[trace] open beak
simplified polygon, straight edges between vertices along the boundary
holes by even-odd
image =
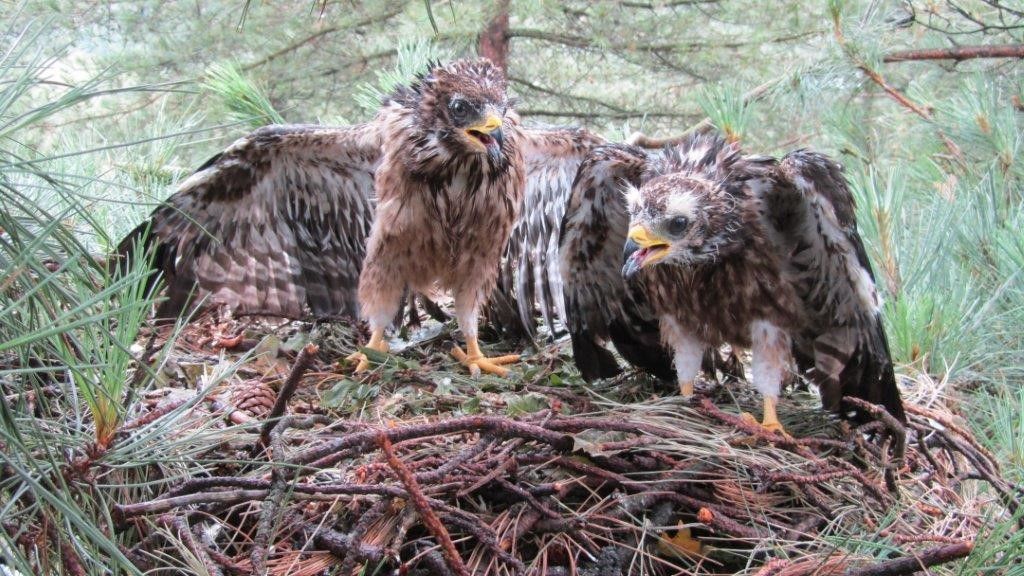
[[[465,128],[466,135],[471,139],[480,143],[491,157],[496,160],[500,157],[503,140],[502,128],[502,122],[501,118],[493,114],[488,114],[482,123]]]
[[[623,276],[628,279],[638,272],[642,268],[649,266],[663,259],[669,252],[670,244],[665,240],[649,233],[645,226],[633,226],[629,231],[627,240],[624,247],[624,257],[625,263],[622,270]]]

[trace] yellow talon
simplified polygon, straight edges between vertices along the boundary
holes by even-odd
[[[776,399],[766,396],[764,399],[764,418],[759,424],[756,419],[752,414],[745,412],[740,415],[741,419],[748,424],[759,426],[771,433],[780,434],[784,436],[788,435],[778,418],[776,410]]]
[[[482,353],[476,338],[467,338],[467,347],[468,353],[456,345],[452,348],[451,353],[458,361],[469,369],[471,376],[478,377],[482,371],[502,377],[508,376],[508,369],[502,366],[519,361],[520,355],[506,355],[495,357],[485,357]]]
[[[384,339],[384,329],[377,329],[371,334],[371,338],[365,347],[376,351],[385,353],[389,351],[388,343]],[[369,367],[369,360],[363,352],[357,351],[345,358],[348,363],[357,362],[355,372],[357,373],[366,371]]]

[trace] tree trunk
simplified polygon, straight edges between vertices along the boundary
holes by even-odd
[[[495,13],[485,29],[479,34],[478,47],[479,55],[487,58],[507,73],[508,37],[507,33],[509,26],[509,0],[496,0],[495,5]]]

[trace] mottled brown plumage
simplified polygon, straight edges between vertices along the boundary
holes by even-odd
[[[371,122],[350,127],[270,126],[243,137],[205,164],[121,243],[119,253],[127,256],[140,240],[156,252],[156,266],[168,285],[158,316],[175,317],[195,303],[222,305],[238,313],[299,317],[359,316],[357,288],[377,199],[376,183],[389,183],[381,196],[418,207],[401,214],[421,214],[420,226],[432,223],[428,234],[410,234],[401,218],[380,231],[408,249],[427,253],[448,250],[447,259],[405,260],[413,284],[432,284],[424,278],[441,268],[443,285],[480,281],[479,293],[496,284],[487,313],[494,326],[506,334],[533,336],[537,308],[550,321],[561,314],[561,279],[557,264],[556,229],[577,167],[591,147],[604,141],[583,129],[523,129],[512,111],[505,109],[504,83],[499,72],[482,61],[463,61],[445,66],[439,64],[417,81],[391,95]],[[502,104],[504,141],[469,145],[444,108],[455,94],[469,103]],[[508,243],[502,241],[519,202],[517,194],[525,196]],[[404,181],[423,194],[398,200]],[[462,241],[479,247],[471,251],[451,249]],[[481,110],[466,109],[463,125]],[[377,171],[387,154],[392,168]],[[472,194],[495,186],[496,195]],[[447,265],[454,255],[460,262],[459,270]],[[493,199],[499,202],[496,209],[480,207]],[[395,282],[378,284],[393,293]],[[509,185],[525,177],[525,185]],[[498,283],[497,259],[502,260]]]
[[[372,332],[370,348],[386,349],[382,334],[398,310],[402,293],[407,287],[425,293],[436,286],[452,292],[457,319],[470,351],[461,358],[473,371],[480,369],[501,374],[506,370],[482,357],[476,341],[478,313],[495,285],[501,256],[520,209],[525,183],[524,162],[520,142],[522,136],[517,116],[509,108],[503,74],[486,59],[435,66],[412,87],[399,90],[381,110],[376,121],[382,128],[383,154],[375,179],[378,201],[359,287],[359,298],[363,316],[368,320]]]
[[[380,145],[375,128],[369,124],[343,128],[304,125],[264,127],[241,139],[200,167],[143,223],[122,241],[118,252],[126,257],[138,241],[153,246],[156,269],[164,276],[167,296],[156,313],[161,318],[178,316],[192,301],[226,306],[238,313],[298,317],[310,312],[316,316],[357,315],[355,290],[373,209],[373,175],[380,156]]]
[[[716,136],[693,136],[659,154],[648,155],[635,148],[612,146],[593,152],[604,163],[587,161],[581,169],[563,230],[563,261],[584,268],[586,287],[573,282],[566,287],[575,348],[590,350],[589,358],[601,358],[601,346],[614,323],[629,318],[658,320],[658,330],[645,334],[659,333],[672,353],[681,391],[690,393],[706,347],[728,344],[753,350],[752,381],[765,397],[765,426],[782,429],[773,413],[783,376],[793,365],[819,385],[825,408],[843,412],[842,396],[857,396],[882,405],[899,418],[904,415],[880,318],[872,275],[853,219],[853,199],[838,166],[826,157],[807,151],[792,152],[779,162],[771,158],[746,156]],[[623,283],[613,283],[607,273],[613,261],[613,249],[625,234],[627,208],[629,225]],[[602,317],[594,317],[592,302],[609,297],[608,286],[628,295]],[[598,242],[597,228],[608,228],[609,245]],[[624,203],[610,194],[615,187],[627,190]],[[600,370],[601,363],[592,361],[591,370]],[[635,346],[639,336],[624,339]],[[587,259],[600,264],[588,268]]]

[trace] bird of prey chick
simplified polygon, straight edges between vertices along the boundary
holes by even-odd
[[[752,380],[764,399],[763,427],[782,432],[776,409],[782,381],[793,365],[819,386],[824,407],[845,414],[841,397],[854,396],[882,405],[900,420],[905,418],[881,321],[872,271],[856,228],[853,199],[839,166],[824,155],[804,150],[790,153],[780,161],[764,156],[747,156],[717,135],[693,135],[656,156],[636,148],[617,145],[598,148],[591,154],[601,162],[584,161],[572,198],[590,198],[567,211],[563,260],[578,262],[582,244],[572,242],[588,227],[605,227],[609,238],[626,236],[621,283],[603,282],[623,294],[620,311],[648,310],[658,321],[661,338],[671,351],[681,394],[690,395],[706,348],[729,344],[752,351]],[[580,311],[592,310],[596,289],[567,283],[567,302],[581,300]],[[614,317],[593,319],[573,337],[589,337],[622,319]],[[591,260],[611,262],[611,247],[591,242]],[[586,278],[587,286],[601,285],[598,278]],[[625,197],[611,195],[625,188]],[[581,348],[595,349],[583,341]]]
[[[488,358],[482,354],[477,338],[478,314],[496,283],[502,254],[520,211],[526,180],[519,119],[510,108],[503,73],[487,59],[458,61],[433,67],[410,86],[399,88],[383,105],[375,121],[381,130],[382,156],[375,177],[377,204],[357,292],[362,316],[367,319],[372,333],[367,348],[386,352],[385,330],[396,315],[405,289],[429,292],[435,285],[451,291],[454,301],[454,313],[466,343],[466,351],[456,346],[451,353],[475,375],[482,371],[502,376],[508,372],[504,365],[519,360],[517,355]],[[350,357],[358,361],[357,371],[368,367],[365,355],[359,352]]]

